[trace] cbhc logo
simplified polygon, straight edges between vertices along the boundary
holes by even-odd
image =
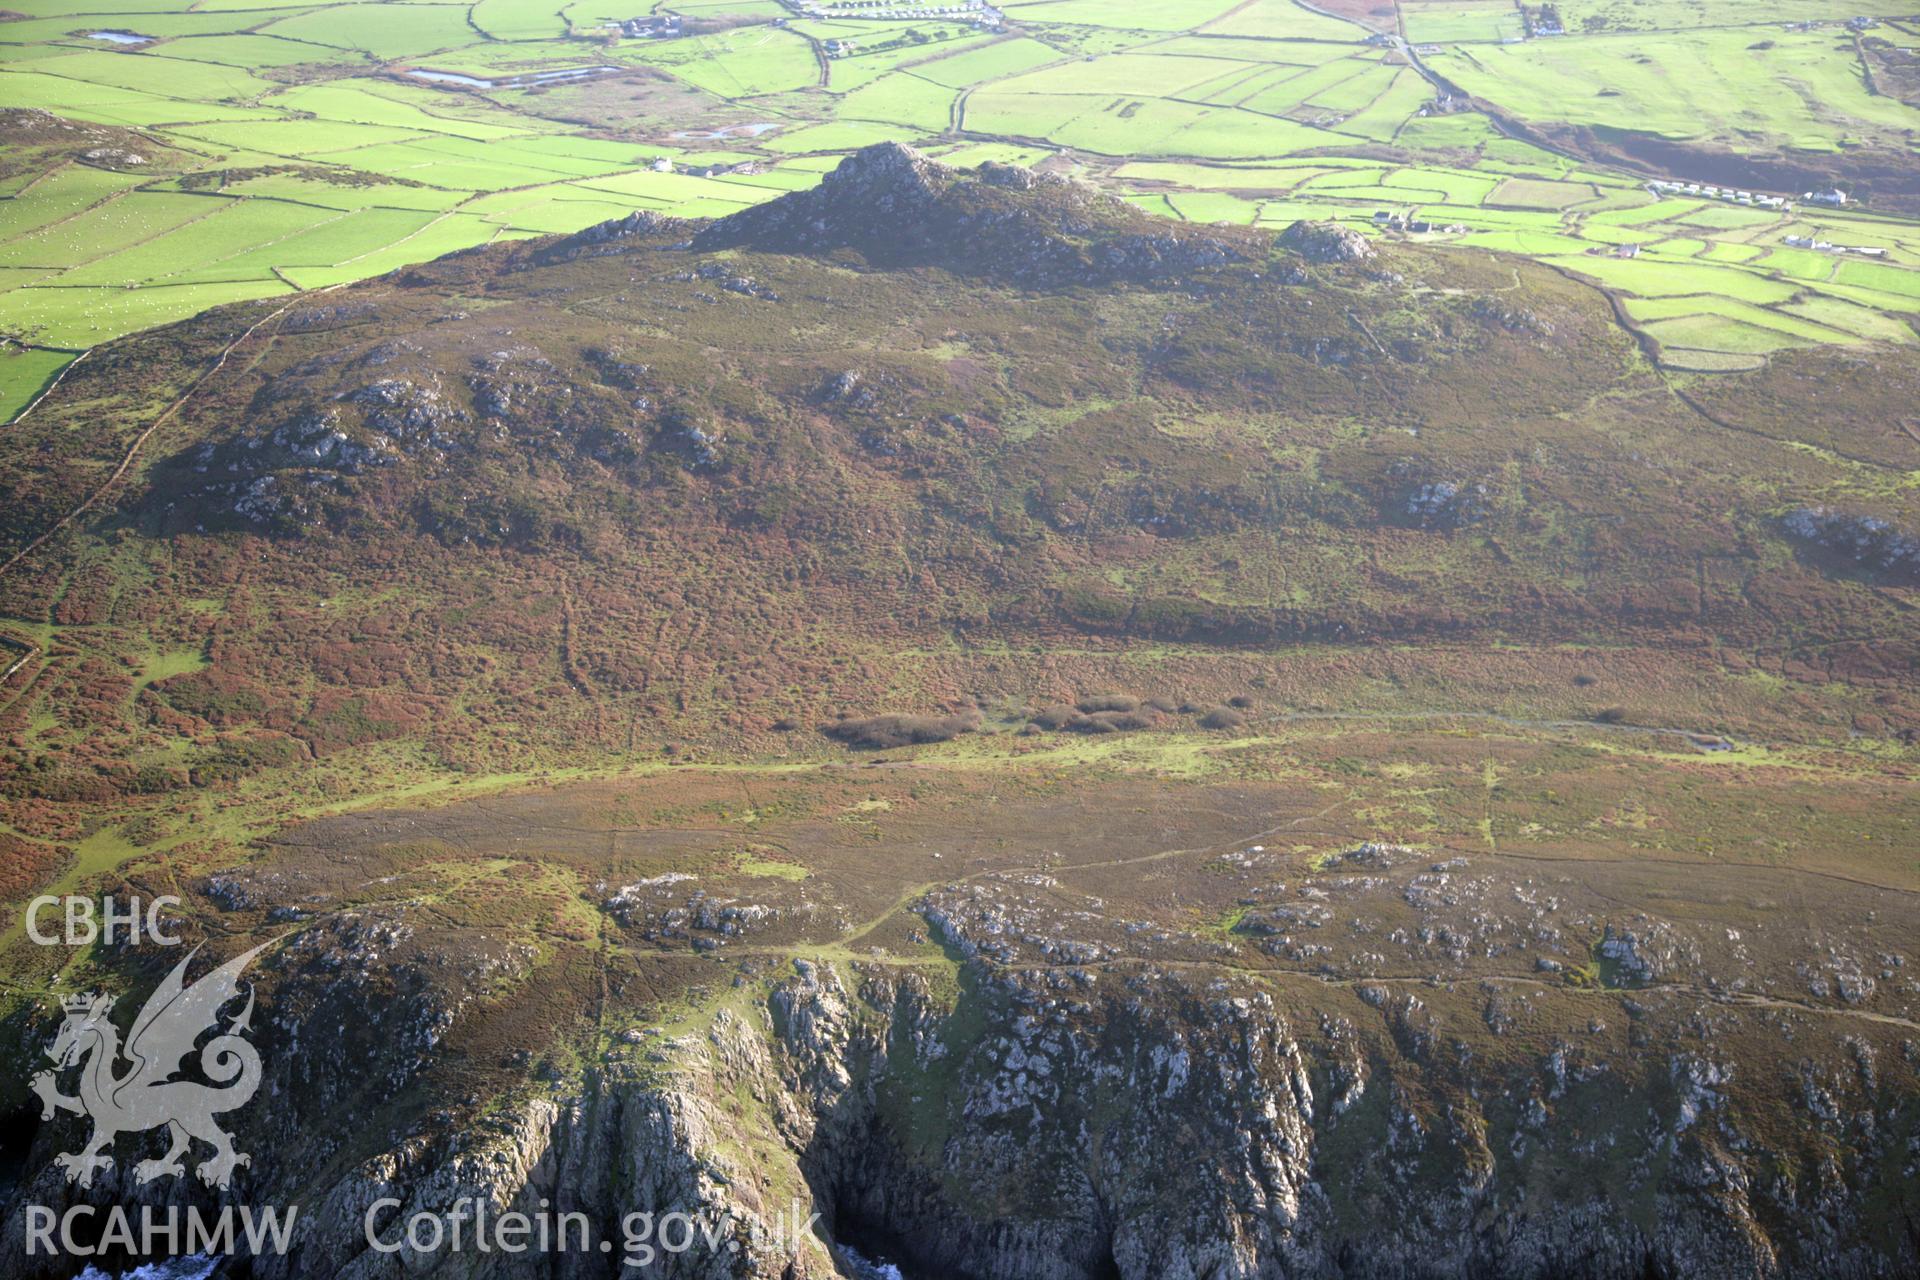
[[[144,939],[161,946],[180,945],[181,935],[163,930],[161,911],[181,906],[181,899],[171,895],[156,896],[142,911],[142,898],[130,898],[124,908],[109,896],[98,902],[88,897],[43,895],[32,900],[28,908],[25,931],[33,942],[40,945],[88,946],[99,940],[112,946],[117,940],[127,945],[137,945]],[[59,933],[43,932],[41,923],[43,915],[56,908],[63,927]]]

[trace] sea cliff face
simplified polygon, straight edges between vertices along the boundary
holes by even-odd
[[[1794,1087],[1802,1140],[1826,1153],[1801,1165],[1767,1140],[1766,1119],[1729,1102],[1732,1082],[1751,1068],[1725,1040],[1680,1047],[1699,1011],[1652,993],[1633,1012],[1637,1050],[1613,1054],[1604,1027],[1590,1039],[1482,1057],[1448,1031],[1462,991],[1383,981],[1346,988],[1307,978],[1283,993],[1231,971],[1100,965],[1014,969],[964,961],[958,987],[938,994],[924,971],[883,964],[801,962],[716,1009],[696,1032],[648,1037],[550,1095],[503,1100],[451,1131],[420,1116],[420,1136],[342,1168],[283,1132],[231,1198],[256,1203],[291,1197],[303,1206],[297,1249],[252,1264],[258,1277],[546,1276],[813,1277],[854,1274],[836,1242],[882,1250],[926,1274],[1002,1280],[1296,1276],[1709,1277],[1902,1275],[1914,1264],[1912,1238],[1877,1234],[1868,1210],[1909,1192],[1916,1150],[1910,1104],[1889,1101],[1876,1065],[1912,1054],[1911,1040],[1852,1031],[1825,1044],[1811,1027]],[[620,1240],[626,1214],[688,1212],[718,1225],[717,1242],[623,1268],[620,1255],[377,1252],[365,1240],[367,1211],[383,1197],[399,1202],[383,1225],[422,1213],[584,1213],[596,1239]],[[814,1234],[785,1239],[792,1204],[821,1215]],[[66,1191],[56,1171],[43,1171],[31,1191],[56,1198]],[[139,1187],[106,1187],[106,1198],[147,1198]],[[1817,1065],[1830,1048],[1851,1070]],[[1536,1007],[1565,998],[1542,989]]]
[[[1372,840],[1313,853],[1274,846],[1324,802],[1248,783],[1161,782],[971,807],[978,825],[892,826],[880,852],[812,853],[819,877],[661,873],[599,884],[596,934],[580,898],[556,892],[527,909],[528,862],[494,854],[549,837],[569,849],[610,792],[546,795],[311,827],[194,886],[193,908],[224,925],[191,972],[271,939],[246,975],[263,1084],[229,1124],[248,1161],[220,1193],[191,1175],[137,1181],[136,1161],[163,1151],[162,1135],[123,1136],[92,1187],[69,1183],[57,1159],[85,1142],[89,1120],[10,1103],[8,1140],[18,1168],[0,1246],[21,1276],[68,1278],[85,1264],[25,1252],[24,1207],[298,1208],[290,1247],[228,1268],[263,1280],[650,1276],[683,1279],[859,1277],[850,1249],[895,1260],[911,1275],[998,1280],[1496,1277],[1517,1280],[1908,1276],[1920,1262],[1910,1222],[1920,1219],[1919,1047],[1906,915],[1885,909],[1887,890],[1841,881],[1822,887],[1827,913],[1806,916],[1792,869],[1543,861],[1500,851],[1453,856]],[[67,979],[117,990],[122,1024],[180,958],[168,948],[105,950]],[[578,1223],[565,1247],[479,1250],[474,1224],[514,1214]],[[39,1069],[63,1015],[58,1004],[24,1009],[3,1030],[14,1082]],[[777,827],[786,847],[810,852],[846,828],[833,820]],[[1622,905],[1612,876],[1625,865],[1640,905]],[[857,854],[858,876],[829,874]]]
[[[696,1206],[765,1224],[771,1173],[739,1159],[771,1127],[790,1153],[778,1177],[822,1210],[825,1235],[882,1245],[930,1273],[1016,1280],[1334,1275],[1709,1276],[1897,1274],[1906,1260],[1862,1237],[1861,1196],[1877,1179],[1911,1176],[1910,1115],[1876,1111],[1869,1043],[1850,1044],[1861,1069],[1849,1080],[1807,1076],[1805,1101],[1837,1157],[1796,1182],[1726,1108],[1723,1089],[1740,1065],[1685,1051],[1612,1060],[1556,1045],[1527,1078],[1461,1060],[1415,991],[1393,990],[1382,999],[1383,1043],[1329,1011],[1303,1037],[1269,995],[1224,978],[1193,985],[1184,974],[1004,973],[986,981],[951,1014],[931,1003],[923,980],[872,969],[851,990],[836,968],[804,963],[774,989],[758,1024],[726,1014],[704,1038],[672,1049],[673,1087],[607,1082],[560,1113],[535,1106],[504,1148],[492,1194],[523,1201],[538,1168],[604,1216],[618,1204]],[[670,1275],[827,1274],[827,1261],[798,1252],[721,1260],[696,1257]],[[1584,1168],[1594,1176],[1585,1195],[1549,1179]]]

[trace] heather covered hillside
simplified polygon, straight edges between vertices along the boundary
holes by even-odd
[[[1651,371],[1597,289],[1513,258],[1397,247],[1346,259],[1303,235],[1173,230],[1084,187],[1004,169],[950,172],[895,148],[874,148],[811,191],[711,225],[636,218],[557,241],[479,251],[288,304],[225,310],[102,352],[18,428],[6,467],[14,550],[93,498],[59,536],[9,567],[3,584],[18,638],[62,659],[32,658],[10,763],[20,795],[137,795],[187,778],[389,743],[429,772],[656,756],[663,746],[831,751],[810,729],[840,713],[951,714],[982,705],[1003,723],[1151,664],[1159,693],[1195,704],[1265,668],[1265,705],[1440,711],[1478,706],[1821,742],[1911,735],[1916,514],[1904,479],[1920,450],[1888,410],[1917,374],[1904,352],[1798,355],[1762,373],[1698,381]],[[88,706],[101,724],[33,725],[36,708]],[[21,770],[54,741],[66,748],[52,774]]]

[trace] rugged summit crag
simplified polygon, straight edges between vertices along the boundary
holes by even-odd
[[[817,186],[722,218],[695,234],[692,247],[701,251],[735,248],[794,253],[824,253],[849,247],[879,266],[936,265],[1037,288],[1174,278],[1245,259],[1225,236],[1172,228],[1089,186],[1064,178],[991,162],[969,172],[949,168],[897,143],[880,143],[849,156]]]

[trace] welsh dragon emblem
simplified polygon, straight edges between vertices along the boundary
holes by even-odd
[[[267,943],[231,960],[187,987],[183,977],[197,949],[180,962],[142,1007],[123,1046],[109,1015],[115,1001],[109,996],[72,996],[63,1001],[65,1020],[47,1056],[57,1065],[34,1076],[30,1085],[43,1101],[43,1120],[61,1111],[91,1117],[94,1132],[82,1151],[56,1157],[68,1179],[89,1188],[96,1171],[113,1166],[109,1151],[119,1135],[167,1127],[171,1146],[163,1157],[140,1161],[133,1170],[138,1183],[186,1173],[182,1160],[196,1140],[214,1150],[196,1169],[203,1183],[225,1189],[235,1169],[250,1163],[250,1156],[235,1151],[230,1136],[216,1123],[215,1116],[241,1108],[254,1096],[263,1077],[258,1053],[245,1037],[254,1008],[251,986],[245,1008],[219,1031],[219,1012],[239,995],[240,975]],[[201,1037],[210,1030],[218,1033],[198,1050],[200,1071],[211,1084],[178,1078]],[[78,1067],[78,1096],[59,1093],[59,1076]]]

